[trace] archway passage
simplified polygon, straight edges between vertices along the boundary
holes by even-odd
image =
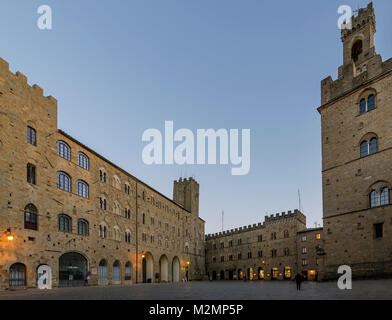
[[[153,258],[152,254],[148,252],[144,254],[142,262],[143,284],[144,283],[152,283],[153,281]]]
[[[354,42],[352,46],[351,54],[353,62],[358,62],[359,58],[363,51],[363,42],[361,38],[359,36]]]
[[[113,283],[120,283],[121,281],[121,266],[119,261],[117,260],[116,260],[113,265],[112,274],[112,279]]]
[[[174,257],[173,259],[172,266],[172,276],[173,282],[179,282],[180,280],[180,262],[178,257]]]
[[[87,270],[87,259],[82,255],[78,253],[74,252],[70,252],[62,255],[59,259],[59,287],[68,287],[83,286],[86,278]]]
[[[233,270],[229,270],[229,280],[233,280],[234,278],[234,274]]]
[[[225,273],[222,269],[220,272],[220,280],[225,280]]]
[[[162,255],[159,262],[160,268],[160,282],[168,282],[169,274],[169,266],[168,259],[166,255]]]
[[[264,280],[264,270],[261,268],[259,268],[258,271],[258,279],[260,280]]]
[[[213,271],[212,276],[212,280],[217,280],[217,272],[215,271]]]
[[[99,264],[98,281],[99,283],[103,284],[107,282],[107,261],[104,259],[102,259]]]

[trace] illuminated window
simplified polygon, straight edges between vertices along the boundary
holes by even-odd
[[[321,234],[319,233],[316,234],[316,239],[321,239]]]

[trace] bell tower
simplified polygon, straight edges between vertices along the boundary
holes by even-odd
[[[199,216],[199,184],[191,177],[188,179],[184,179],[180,178],[178,181],[174,181],[173,194],[173,200],[178,203],[182,205],[186,210],[190,211],[193,215]]]
[[[357,67],[366,61],[370,59],[375,55],[374,38],[376,31],[376,22],[373,4],[371,1],[366,8],[359,9],[357,16],[352,16],[350,23],[344,24],[342,25],[341,34],[341,39],[343,43],[343,65],[345,66],[349,64],[354,63]]]

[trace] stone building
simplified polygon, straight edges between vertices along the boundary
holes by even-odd
[[[352,28],[342,28],[341,37],[343,45],[343,65],[339,67],[338,77],[335,81],[329,76],[321,82],[321,106],[317,109],[321,115],[322,139],[322,164],[323,210],[325,245],[325,258],[322,279],[332,279],[338,277],[337,270],[340,265],[351,265],[354,277],[392,276],[392,222],[390,194],[392,186],[392,168],[390,163],[392,156],[392,59],[385,61],[376,52],[374,41],[376,29],[376,21],[372,2],[366,8],[360,9],[357,15],[351,18]]]
[[[174,181],[174,201],[168,198],[57,128],[57,101],[52,97],[45,97],[41,88],[36,85],[30,87],[25,76],[19,72],[15,74],[10,72],[8,63],[0,59],[0,289],[34,287],[42,273],[51,274],[48,280],[54,287],[83,285],[88,273],[90,277],[89,285],[128,284],[138,282],[154,282],[179,281],[187,276],[191,279],[202,279],[204,272],[204,222],[199,216],[199,184],[192,178]]]
[[[299,210],[266,217],[264,222],[206,236],[206,267],[209,278],[213,280],[241,280],[245,278],[249,280],[286,280],[293,279],[296,273],[300,272],[307,278],[309,270],[310,280],[315,280],[321,265],[315,247],[322,237],[322,228],[310,230],[306,230],[306,218]],[[299,254],[299,249],[305,248],[304,242],[310,253],[305,257]],[[307,259],[310,263],[302,265],[303,259]],[[312,241],[312,236],[316,237],[318,233],[318,240]],[[310,239],[301,240],[304,234]]]

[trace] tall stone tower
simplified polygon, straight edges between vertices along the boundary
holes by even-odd
[[[392,275],[392,253],[390,249],[392,245],[392,221],[390,193],[392,186],[392,172],[390,163],[392,158],[392,59],[383,62],[381,56],[375,53],[374,35],[377,30],[373,5],[371,2],[367,7],[359,10],[358,15],[351,19],[352,29],[342,29],[341,38],[343,45],[343,65],[339,67],[338,79],[334,80],[329,76],[321,82],[321,105],[318,110],[321,115],[322,137],[322,172],[323,194],[323,211],[325,242],[325,267],[321,278],[330,279],[339,277],[337,271],[339,266],[345,264],[351,266],[354,277],[367,277]]]
[[[193,214],[198,217],[199,215],[199,184],[191,177],[188,179],[184,179],[180,178],[178,181],[174,181],[173,194],[173,200],[178,203],[182,205],[185,209],[189,211]]]

